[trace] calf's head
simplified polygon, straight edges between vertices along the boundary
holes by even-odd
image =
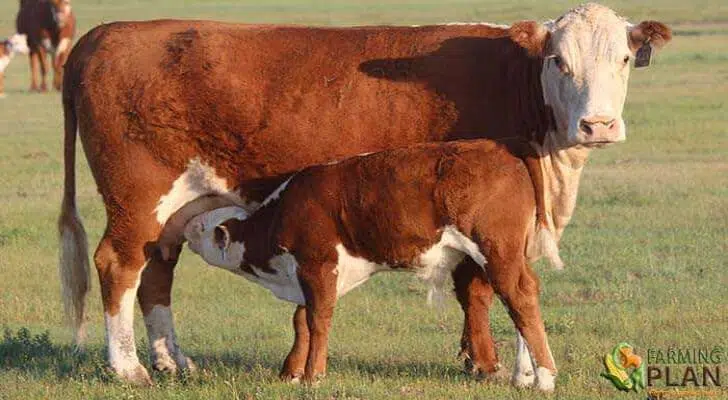
[[[238,271],[244,259],[245,247],[243,241],[236,241],[231,232],[249,215],[240,207],[223,207],[198,215],[188,222],[185,227],[184,235],[190,249],[204,259],[208,264],[224,268],[233,271]]]
[[[553,139],[558,147],[568,147],[576,145],[597,146],[626,140],[626,131],[622,113],[626,97],[630,62],[642,46],[661,47],[671,39],[671,31],[666,25],[655,21],[644,21],[637,25],[630,24],[609,8],[596,4],[585,4],[569,11],[557,20],[543,24],[532,21],[519,22],[512,25],[509,32],[511,39],[529,52],[530,56],[543,58],[541,80],[545,104],[553,110],[557,132]]]

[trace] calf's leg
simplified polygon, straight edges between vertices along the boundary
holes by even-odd
[[[304,375],[310,344],[310,337],[307,318],[306,306],[297,306],[293,318],[293,325],[295,338],[293,346],[284,363],[280,376],[281,380],[297,383]]]
[[[461,341],[461,350],[460,355],[463,359],[466,371],[478,377],[486,377],[494,379],[505,378],[505,370],[499,363],[489,323],[489,312],[493,294],[493,290],[482,268],[468,256],[458,266],[453,273],[453,279],[455,287],[456,297],[464,313],[464,323]]]
[[[523,258],[522,252],[516,252],[520,257],[511,257],[508,261],[495,256],[490,259],[487,267],[489,276],[496,292],[504,302],[519,333],[519,342],[523,338],[531,356],[536,378],[535,384],[538,389],[544,391],[553,391],[555,382],[556,368],[547,340],[545,329],[539,307],[539,284],[538,279]],[[517,360],[515,378],[518,374],[519,360]],[[521,382],[513,381],[517,385]],[[521,353],[519,358],[523,357],[523,353]]]
[[[328,351],[328,338],[333,314],[337,298],[336,287],[335,263],[310,264],[302,264],[299,270],[299,274],[306,301],[306,319],[310,337],[308,353],[303,380],[309,383],[315,382],[319,378],[325,376]]]

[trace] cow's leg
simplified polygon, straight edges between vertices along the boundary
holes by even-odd
[[[282,380],[296,383],[303,377],[307,360],[310,343],[310,337],[305,306],[297,306],[296,310],[293,317],[293,325],[295,338],[293,346],[284,363],[280,376]]]
[[[463,333],[461,339],[461,351],[460,355],[464,360],[466,370],[476,376],[497,379],[505,378],[505,370],[499,363],[489,323],[489,311],[493,295],[493,290],[482,268],[469,257],[462,261],[453,273],[453,279],[455,286],[456,297],[464,312],[464,320]]]
[[[134,301],[141,278],[141,274],[147,261],[144,255],[143,246],[133,246],[133,240],[118,240],[109,232],[115,232],[114,228],[107,228],[107,232],[97,248],[94,258],[100,282],[104,310],[109,362],[112,370],[123,379],[138,384],[151,384],[150,378],[145,368],[140,364],[136,350],[133,325]]]
[[[53,65],[53,86],[55,90],[60,91],[62,83],[62,75],[63,69],[62,65],[59,61],[59,57],[55,55]]]
[[[535,384],[538,389],[544,391],[553,391],[555,382],[556,370],[554,361],[550,351],[539,306],[539,282],[532,270],[522,258],[514,257],[514,261],[504,261],[494,257],[487,266],[489,276],[496,292],[506,305],[517,329],[522,336],[531,355],[536,378]],[[520,363],[516,362],[516,369]],[[524,357],[522,352],[519,358]]]
[[[39,49],[38,57],[40,66],[40,91],[44,92],[47,91],[47,87],[46,78],[48,67],[48,53],[42,45]]]
[[[31,51],[29,57],[31,72],[31,82],[30,91],[39,91],[38,80],[38,73],[40,60],[38,51]]]
[[[149,341],[151,362],[154,369],[160,371],[173,373],[179,370],[194,370],[195,366],[190,359],[184,356],[177,343],[171,306],[171,292],[174,275],[174,269],[178,254],[174,255],[170,261],[163,261],[156,251],[151,251],[151,256],[141,277],[141,283],[138,290],[138,299],[143,315]]]
[[[336,287],[335,263],[324,263],[322,264],[304,264],[299,270],[299,274],[306,301],[306,314],[310,337],[308,355],[303,380],[310,383],[314,382],[319,378],[325,376],[328,351],[328,338],[334,310],[337,298]]]

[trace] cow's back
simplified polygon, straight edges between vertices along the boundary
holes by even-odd
[[[68,60],[65,88],[79,110],[80,131],[87,150],[98,153],[104,148],[127,149],[130,153],[143,152],[150,162],[173,171],[182,171],[191,159],[199,158],[213,166],[219,175],[240,185],[246,180],[281,175],[307,166],[352,155],[426,141],[441,140],[486,134],[492,137],[520,135],[540,129],[541,115],[529,118],[527,113],[540,114],[539,62],[527,58],[522,50],[510,41],[504,28],[482,25],[406,27],[324,28],[246,25],[199,21],[152,21],[109,24],[96,28],[81,39]]]

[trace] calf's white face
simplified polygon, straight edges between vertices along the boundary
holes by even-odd
[[[238,273],[244,258],[245,247],[243,243],[231,242],[225,227],[219,224],[232,218],[240,220],[247,218],[248,214],[241,207],[224,207],[198,215],[188,222],[185,228],[184,236],[188,242],[188,247],[195,253],[199,255],[208,263]]]
[[[570,11],[555,21],[542,25],[529,21],[514,24],[511,28],[511,38],[529,51],[530,55],[544,57],[541,79],[545,103],[553,110],[558,135],[554,139],[559,147],[579,145],[595,146],[624,141],[627,135],[622,114],[627,92],[627,86],[630,70],[629,65],[637,50],[646,43],[658,48],[671,39],[670,29],[658,22],[648,21],[634,27],[609,8],[596,4],[585,4]]]

